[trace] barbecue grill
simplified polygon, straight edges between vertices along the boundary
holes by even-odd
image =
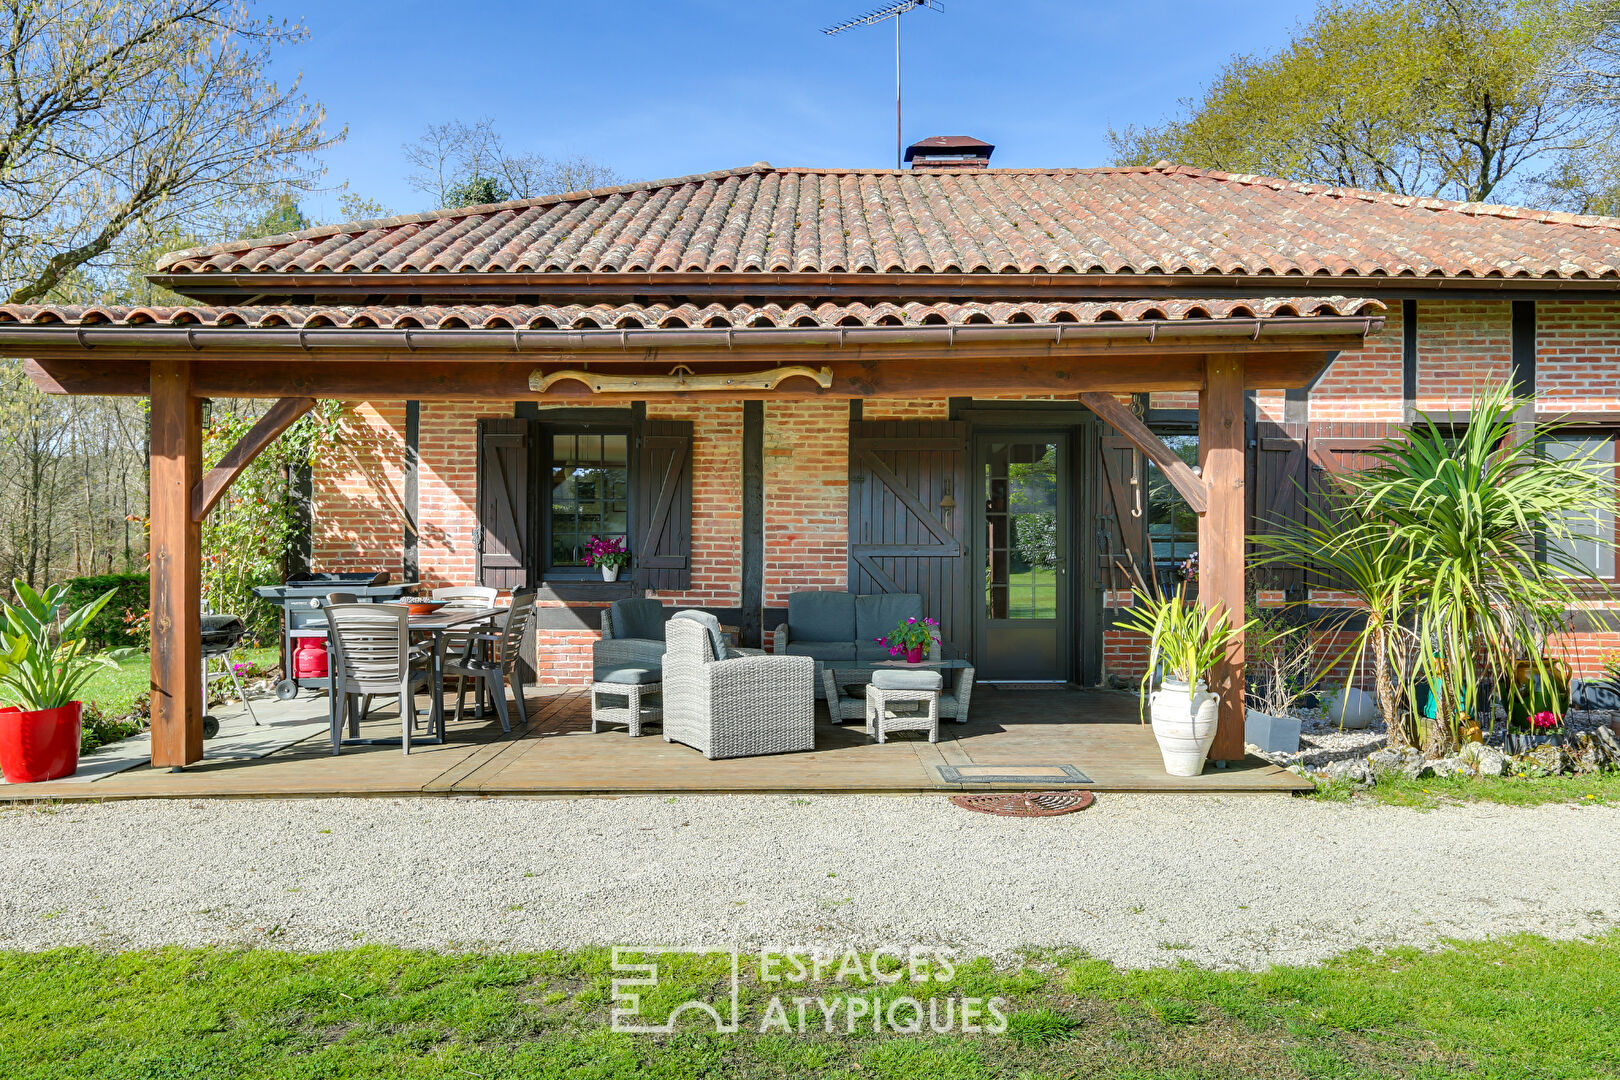
[[[258,586],[254,590],[255,594],[279,607],[283,615],[283,656],[285,677],[275,687],[280,700],[292,700],[301,688],[324,690],[329,682],[324,678],[294,678],[292,662],[296,639],[327,636],[327,623],[322,612],[327,594],[334,592],[351,593],[362,603],[389,603],[416,592],[418,583],[406,582],[390,585],[390,574],[385,571],[354,573],[308,573],[291,575],[283,585]]]
[[[259,723],[254,709],[228,656],[246,635],[247,625],[237,615],[204,613],[201,617],[201,645],[203,684],[203,700],[206,714],[209,681],[228,676],[236,688],[237,694],[246,707],[255,725]],[[218,733],[219,723],[217,718],[205,714],[203,720],[204,736],[211,739]],[[208,660],[225,656],[224,672],[212,673],[208,672]]]

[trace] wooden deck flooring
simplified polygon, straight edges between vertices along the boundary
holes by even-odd
[[[880,746],[866,737],[857,723],[836,728],[822,719],[813,752],[713,761],[686,746],[665,743],[656,728],[634,740],[619,726],[590,734],[587,697],[581,689],[531,695],[528,700],[530,723],[506,737],[493,720],[451,723],[447,745],[416,747],[407,758],[396,747],[361,746],[334,757],[323,734],[252,761],[200,762],[179,773],[140,767],[94,782],[0,786],[0,801],[40,799],[89,800],[139,798],[457,795],[462,796],[554,796],[698,793],[920,793],[986,790],[994,785],[945,783],[935,771],[939,765],[1073,765],[1089,776],[1094,790],[1196,793],[1280,793],[1310,788],[1307,781],[1256,758],[1191,779],[1166,776],[1151,731],[1138,723],[1134,697],[1121,692],[1068,690],[1005,690],[975,686],[972,720],[964,725],[943,721],[939,744],[907,732]],[[277,705],[274,720],[324,716],[324,698]],[[366,736],[398,734],[397,720],[385,717],[366,724]],[[1041,785],[1001,785],[1022,791]]]

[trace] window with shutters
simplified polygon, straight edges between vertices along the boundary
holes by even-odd
[[[555,578],[595,574],[584,562],[590,538],[618,539],[629,545],[631,482],[629,452],[632,436],[629,428],[609,431],[596,424],[589,429],[547,425],[549,458],[547,474],[548,495],[542,503],[543,528],[547,541],[544,577]]]

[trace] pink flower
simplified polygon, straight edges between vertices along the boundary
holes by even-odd
[[[1556,726],[1561,721],[1559,717],[1550,711],[1542,711],[1535,714],[1530,718],[1532,726],[1538,730],[1545,730]]]

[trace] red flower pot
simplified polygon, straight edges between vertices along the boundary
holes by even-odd
[[[918,646],[908,650],[905,655],[906,663],[917,664],[923,662],[924,647]]]
[[[82,703],[75,701],[56,708],[36,711],[23,711],[11,706],[0,710],[0,770],[9,783],[32,783],[48,781],[72,775],[77,769],[81,732]]]

